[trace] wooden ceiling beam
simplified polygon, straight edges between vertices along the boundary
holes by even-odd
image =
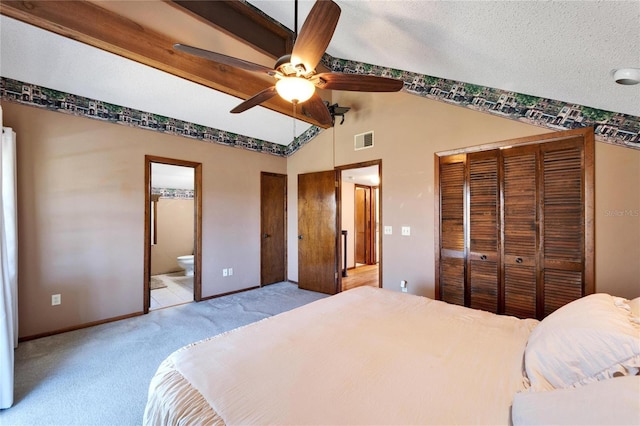
[[[270,86],[273,82],[257,74],[215,63],[176,51],[172,47],[175,41],[164,35],[144,27],[139,24],[86,1],[17,1],[3,0],[0,6],[0,13],[18,20],[121,56],[211,88],[244,100]],[[293,116],[292,105],[279,97],[275,97],[261,105],[289,116]],[[297,115],[298,118],[323,128],[327,128],[309,117]]]
[[[189,13],[208,24],[212,24],[218,29],[233,37],[253,46],[260,51],[270,56],[275,60],[291,52],[293,47],[293,32],[283,27],[259,12],[248,4],[238,0],[202,0],[198,1],[182,0],[174,0],[167,3],[185,12]]]

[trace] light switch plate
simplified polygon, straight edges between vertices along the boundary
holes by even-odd
[[[402,226],[401,230],[401,234],[404,236],[410,236],[410,227],[408,226]]]
[[[384,234],[387,235],[392,235],[392,226],[384,226]]]

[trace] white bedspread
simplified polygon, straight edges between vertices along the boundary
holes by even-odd
[[[150,386],[145,424],[264,424],[509,424],[510,408],[515,393],[523,389],[523,354],[528,335],[538,322],[491,314],[424,298],[363,286],[183,348],[168,357],[160,367]]]

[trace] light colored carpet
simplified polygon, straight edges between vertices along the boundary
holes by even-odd
[[[148,384],[161,361],[174,351],[185,345],[294,308],[322,298],[326,295],[298,289],[296,285],[286,282],[271,285],[258,289],[197,303],[192,303],[155,311],[147,315],[21,343],[15,353],[15,402],[12,408],[0,411],[0,426],[27,425],[141,425],[147,397]]]

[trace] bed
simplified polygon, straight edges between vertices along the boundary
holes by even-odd
[[[360,287],[190,345],[173,353],[159,367],[150,384],[144,419],[145,425],[186,424],[333,424],[486,424],[535,423],[534,415],[549,402],[515,396],[573,390],[606,380],[625,382],[629,410],[618,410],[614,419],[619,423],[639,424],[640,420],[640,376],[636,376],[640,366],[640,321],[628,300],[602,294],[591,295],[565,306],[542,321],[497,315],[420,297],[369,287]],[[633,380],[619,380],[615,376],[625,376]]]

